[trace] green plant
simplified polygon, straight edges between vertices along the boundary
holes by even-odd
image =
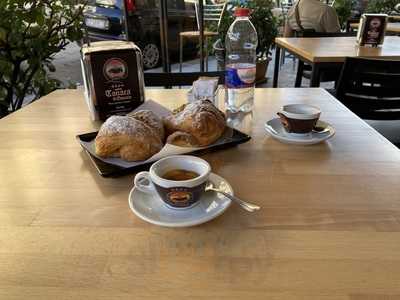
[[[60,84],[57,80],[50,78],[49,73],[55,71],[52,61],[55,54],[62,50],[71,41],[79,40],[82,36],[82,25],[84,5],[78,0],[0,0],[0,117],[5,115],[22,107],[22,105],[28,98],[32,101],[44,95],[57,88]]]
[[[227,31],[234,20],[234,10],[237,6],[251,8],[251,14],[250,19],[256,29],[258,37],[257,58],[260,59],[265,59],[268,55],[271,48],[278,33],[278,28],[279,20],[271,13],[274,6],[274,1],[270,0],[249,0],[245,1],[236,0],[228,2],[227,9],[223,15],[219,29],[219,34],[218,38],[224,42]]]
[[[345,28],[347,20],[351,17],[352,11],[353,8],[355,4],[355,0],[336,0],[334,4],[334,7],[337,13],[339,18],[339,22],[342,28]]]
[[[395,7],[399,2],[399,0],[369,0],[368,5],[366,11],[369,13],[384,13],[389,14],[393,12]]]
[[[272,14],[272,10],[274,7],[274,1],[270,0],[250,0],[246,2],[244,6],[252,10],[250,19],[256,29],[258,37],[258,41],[257,54],[258,59],[265,59],[268,55],[276,37],[278,34],[278,19]]]

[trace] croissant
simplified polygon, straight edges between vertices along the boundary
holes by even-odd
[[[211,144],[221,137],[225,129],[225,115],[208,100],[199,100],[186,105],[172,115],[164,118],[164,123],[167,133],[171,135],[167,138],[167,143],[168,143],[180,146],[206,146]]]
[[[128,116],[111,116],[102,125],[95,140],[95,151],[97,155],[104,158],[111,157],[119,157],[124,160],[131,161],[146,160],[161,150],[163,146],[164,133],[163,122],[155,114],[150,111],[139,111]]]
[[[126,115],[138,120],[139,120],[143,122],[157,132],[163,142],[165,135],[164,125],[162,121],[156,114],[149,110],[140,110]]]

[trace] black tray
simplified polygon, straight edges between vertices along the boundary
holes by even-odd
[[[143,170],[147,169],[153,163],[145,163],[137,166],[131,167],[126,168],[107,163],[95,157],[91,154],[82,146],[85,152],[86,152],[96,168],[100,175],[104,177],[116,177]],[[204,149],[203,149],[186,154],[196,154],[198,155],[203,154],[217,150],[228,148],[240,144],[244,143],[250,140],[251,138],[250,136],[239,131],[235,129],[232,129],[232,134],[227,140],[226,138],[219,142],[217,142]],[[76,136],[79,141],[88,142],[92,141],[96,137],[98,132],[93,132],[89,133],[83,134]]]

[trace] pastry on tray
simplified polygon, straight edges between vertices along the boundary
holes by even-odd
[[[143,110],[130,114],[127,116],[111,116],[102,125],[95,140],[95,150],[97,155],[104,158],[115,157],[119,157],[124,160],[129,161],[133,161],[146,160],[162,149],[164,137],[164,129],[163,124],[160,118],[152,112],[147,110]]]
[[[164,125],[162,121],[156,114],[149,110],[140,110],[138,111],[129,113],[128,116],[132,117],[143,122],[149,126],[153,129],[157,131],[162,141],[164,141],[165,135]]]
[[[187,104],[176,111],[170,116],[164,118],[165,129],[169,135],[167,139],[167,143],[179,146],[189,147],[204,146],[210,145],[220,138],[224,131],[226,124],[225,115],[208,100],[200,100]]]

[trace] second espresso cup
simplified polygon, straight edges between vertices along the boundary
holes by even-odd
[[[283,107],[282,111],[277,113],[281,120],[283,126],[288,133],[302,134],[306,134],[311,133],[313,129],[317,123],[321,113],[320,109],[314,106],[303,104],[292,104],[284,106]]]
[[[176,209],[184,209],[189,208],[197,204],[204,190],[211,171],[210,165],[204,160],[195,156],[183,155],[175,155],[161,159],[153,164],[150,168],[149,172],[141,172],[136,175],[134,181],[136,188],[145,193],[157,193],[164,203],[170,207]]]

